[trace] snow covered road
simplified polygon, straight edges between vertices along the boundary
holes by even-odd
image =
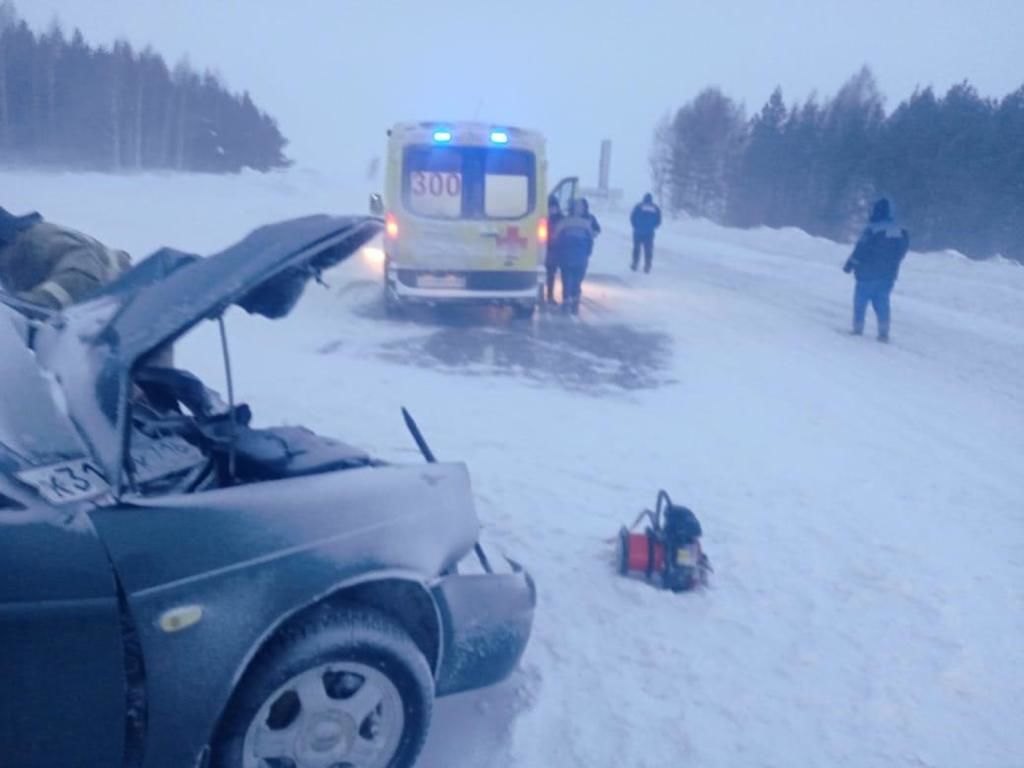
[[[794,233],[762,233],[764,250],[732,242],[738,234],[721,230],[696,238],[685,225],[664,239],[656,274],[644,277],[625,270],[625,238],[610,233],[597,256],[582,327],[543,317],[530,327],[466,319],[422,325],[390,322],[316,298],[307,315],[311,336],[335,315],[339,341],[329,363],[342,369],[360,416],[339,400],[337,430],[390,454],[409,446],[394,413],[400,403],[413,407],[437,452],[471,462],[483,517],[497,538],[530,565],[542,587],[536,634],[522,672],[509,686],[441,706],[426,765],[704,766],[769,765],[1005,765],[1024,751],[1012,714],[1022,706],[1022,621],[1024,414],[1015,386],[1020,380],[1020,317],[994,311],[991,293],[1022,289],[1022,270],[998,264],[968,265],[1002,275],[954,309],[911,261],[897,295],[894,345],[845,337],[850,285],[840,271],[841,250],[819,242],[813,258],[784,249]],[[696,508],[717,571],[712,592],[671,596],[612,575],[610,536],[652,499],[659,486]],[[638,366],[624,335],[640,350],[654,344],[665,359]],[[580,365],[589,342],[600,364]],[[385,423],[396,431],[389,443],[378,442]],[[314,375],[298,349],[295,366]],[[312,418],[324,401],[307,396]]]
[[[541,594],[534,634],[520,671],[506,685],[440,702],[423,764],[431,768],[575,766],[961,766],[1001,768],[1024,761],[1024,434],[1024,268],[1001,262],[972,263],[952,254],[911,254],[894,297],[893,345],[845,336],[852,284],[839,269],[847,249],[791,231],[735,232],[703,222],[671,223],[661,232],[653,275],[628,271],[628,241],[618,222],[606,216],[580,325],[546,317],[522,326],[497,318],[426,323],[395,322],[381,316],[373,266],[353,262],[328,277],[329,291],[312,289],[294,317],[280,323],[230,316],[236,386],[262,422],[304,423],[394,459],[417,459],[397,409],[410,407],[437,455],[469,462],[482,518],[491,535],[533,571]],[[333,208],[329,186],[294,172],[265,180],[25,176],[9,209],[36,208],[143,253],[162,244],[206,250],[222,246],[262,221]],[[675,596],[614,575],[612,536],[663,488],[698,512],[715,572],[707,592]],[[183,344],[179,359],[217,387],[223,377],[213,328]],[[99,186],[106,200],[83,203],[82,190]],[[183,233],[180,222],[191,207],[201,211]]]

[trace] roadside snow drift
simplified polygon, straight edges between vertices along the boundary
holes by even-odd
[[[535,632],[520,671],[501,687],[440,702],[422,764],[436,768],[491,766],[905,766],[1003,768],[1024,761],[1024,270],[1004,261],[970,262],[955,254],[910,254],[894,294],[893,344],[861,338],[847,336],[853,282],[839,271],[848,248],[792,231],[729,231],[704,222],[668,223],[658,235],[653,274],[631,273],[624,213],[608,213],[586,286],[582,324],[545,316],[521,325],[498,313],[389,321],[381,307],[379,266],[370,251],[326,276],[329,289],[311,286],[294,316],[277,324],[235,312],[228,317],[236,386],[262,423],[302,423],[395,460],[419,460],[398,411],[408,405],[438,457],[469,462],[481,517],[491,536],[534,572],[540,593]],[[141,256],[162,245],[209,252],[231,243],[259,224],[309,213],[361,213],[365,196],[313,173],[295,171],[266,177],[4,175],[5,207],[18,213],[33,208]],[[676,596],[615,574],[614,533],[654,500],[659,487],[698,513],[715,573],[709,591]],[[217,388],[224,385],[217,335],[212,327],[184,341],[178,359]]]

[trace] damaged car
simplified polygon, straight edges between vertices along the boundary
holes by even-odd
[[[0,766],[37,767],[381,768],[413,765],[425,739],[435,698],[496,683],[514,671],[529,639],[536,599],[535,584],[519,564],[483,543],[466,466],[436,461],[409,414],[406,421],[426,461],[394,464],[340,441],[297,427],[257,428],[247,405],[234,401],[225,315],[233,306],[275,319],[288,315],[307,285],[379,234],[378,218],[312,216],[263,227],[217,255],[201,257],[164,248],[89,299],[55,315],[0,294],[0,643]],[[172,363],[174,342],[203,322],[219,323],[228,385],[223,396]]]

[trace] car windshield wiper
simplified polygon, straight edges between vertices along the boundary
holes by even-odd
[[[430,448],[417,424],[408,410],[404,406],[401,410],[406,426],[412,435],[424,458],[429,464],[437,463],[437,459]],[[486,553],[483,549],[479,541],[474,544],[474,550],[478,557],[482,566],[487,573],[494,573]],[[445,573],[452,573],[449,569]]]

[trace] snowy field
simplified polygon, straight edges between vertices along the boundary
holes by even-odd
[[[505,685],[440,702],[422,764],[431,768],[874,766],[1013,768],[1024,764],[1024,267],[1001,261],[973,263],[955,254],[910,254],[894,296],[893,344],[876,344],[872,317],[865,338],[847,337],[852,281],[839,270],[849,248],[791,231],[731,231],[703,222],[671,222],[660,233],[653,275],[630,273],[624,214],[605,216],[579,325],[546,316],[522,325],[494,313],[405,322],[385,319],[379,298],[379,266],[364,254],[327,276],[328,289],[313,286],[294,315],[281,323],[229,315],[237,388],[262,423],[302,423],[368,448],[387,460],[420,460],[398,414],[408,405],[439,458],[466,460],[471,468],[481,518],[494,538],[535,573],[540,595],[534,635],[519,672]],[[367,197],[310,171],[227,178],[156,176],[121,177],[3,174],[4,206],[17,213],[32,208],[141,256],[162,245],[206,252],[226,246],[259,224],[314,212],[363,213]],[[675,596],[614,574],[614,533],[653,500],[660,487],[698,512],[715,573],[706,592]],[[218,388],[224,379],[213,328],[186,339],[178,358]]]

